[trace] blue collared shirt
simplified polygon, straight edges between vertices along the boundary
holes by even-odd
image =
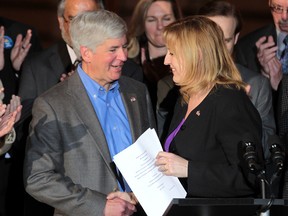
[[[111,158],[115,155],[123,150],[132,144],[132,139],[130,127],[125,108],[120,94],[118,81],[113,82],[113,83],[108,91],[87,75],[82,69],[82,64],[79,64],[77,69],[80,77],[84,85],[101,125],[107,141],[110,152]]]

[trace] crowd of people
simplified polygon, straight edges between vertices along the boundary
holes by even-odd
[[[29,216],[76,215],[146,215],[128,183],[113,161],[113,156],[130,146],[149,128],[155,128],[163,148],[155,159],[155,165],[163,175],[178,177],[187,193],[187,198],[263,198],[263,188],[259,177],[264,178],[269,190],[264,192],[266,196],[273,198],[288,198],[288,161],[287,157],[288,141],[288,68],[288,7],[288,0],[267,0],[274,22],[270,25],[240,37],[243,26],[240,11],[228,1],[210,1],[202,5],[196,15],[183,16],[178,0],[139,0],[129,21],[125,22],[119,15],[106,9],[103,0],[58,0],[57,17],[62,38],[50,47],[42,49],[36,29],[28,25],[0,17],[0,210],[0,216],[21,215]],[[272,145],[277,147],[277,162]]]

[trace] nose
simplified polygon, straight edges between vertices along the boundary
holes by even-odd
[[[127,59],[127,57],[128,53],[127,48],[123,48],[119,49],[118,55],[118,59],[122,61],[126,61]]]
[[[163,26],[163,21],[161,20],[157,20],[157,29],[161,30],[162,28],[163,30],[164,24]]]
[[[287,21],[287,9],[284,9],[281,15],[281,19],[285,21]]]
[[[167,53],[164,59],[164,65],[169,65],[171,61],[170,60],[170,56],[168,52]]]

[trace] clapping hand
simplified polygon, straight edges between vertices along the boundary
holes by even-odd
[[[11,101],[10,99],[10,104],[6,106],[5,104],[0,104],[0,137],[1,137],[9,133],[12,129],[15,123],[16,122],[20,120],[22,106],[20,102],[20,97],[13,95]]]
[[[10,59],[12,63],[13,68],[17,71],[19,71],[24,60],[28,53],[30,49],[31,45],[30,41],[32,36],[32,32],[29,28],[25,37],[25,38],[20,34],[17,35],[15,43],[11,51]],[[5,30],[3,26],[1,26],[0,29],[0,69],[1,71],[4,67],[4,61],[5,63],[4,54],[4,47],[5,37],[4,39],[5,34]]]
[[[261,73],[262,71],[262,76],[263,75],[269,79],[271,85],[274,90],[277,90],[279,84],[282,78],[282,69],[280,61],[277,58],[276,54],[277,50],[277,46],[276,46],[272,36],[267,37],[265,36],[263,37],[262,37],[256,42],[256,46],[258,50],[257,55],[258,60],[262,68]]]
[[[16,39],[15,44],[11,51],[11,55],[10,57],[13,67],[16,71],[19,71],[24,60],[28,53],[30,49],[31,45],[30,41],[32,36],[32,30],[28,29],[27,32],[26,36],[23,38],[24,37],[20,34],[17,35]]]

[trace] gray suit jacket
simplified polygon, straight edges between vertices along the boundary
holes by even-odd
[[[274,135],[276,132],[276,126],[274,116],[273,104],[272,99],[272,90],[270,85],[269,80],[260,74],[253,71],[239,64],[235,64],[240,72],[243,81],[250,85],[251,87],[249,94],[250,99],[258,111],[260,115],[262,122],[262,143],[264,155],[267,160],[270,156],[269,148],[268,139],[270,135]]]
[[[37,98],[35,101],[32,112],[33,117],[31,123],[30,134],[27,142],[26,155],[24,166],[24,177],[25,187],[28,193],[38,200],[48,204],[55,208],[55,215],[67,215],[71,216],[88,215],[103,215],[103,210],[105,206],[107,194],[118,189],[117,181],[111,163],[112,162],[105,137],[98,119],[78,73],[76,73],[67,80],[58,84]],[[121,77],[119,81],[121,94],[127,114],[130,125],[133,142],[148,128],[155,128],[155,120],[153,114],[150,98],[146,87],[141,83],[126,77]]]

